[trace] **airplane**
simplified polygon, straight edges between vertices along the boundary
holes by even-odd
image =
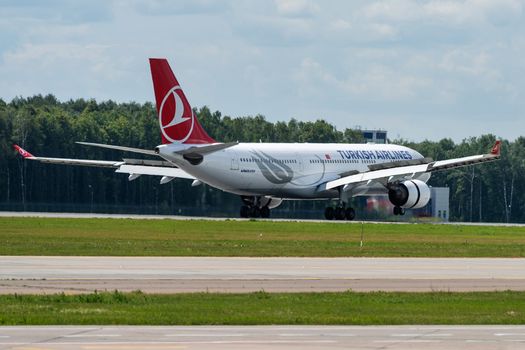
[[[239,195],[242,200],[240,216],[244,218],[253,217],[269,218],[271,209],[278,207],[284,200],[299,200],[338,199],[338,205],[325,207],[324,215],[327,220],[353,220],[357,214],[349,204],[352,197],[359,196],[386,195],[394,206],[393,215],[404,215],[406,209],[423,208],[430,201],[430,190],[427,182],[433,172],[494,161],[500,158],[501,141],[497,140],[489,153],[459,158],[435,161],[407,147],[393,144],[287,143],[270,143],[218,142],[208,135],[201,125],[166,59],[162,58],[149,58],[162,144],[152,149],[141,149],[123,146],[83,142],[76,142],[82,145],[112,149],[155,157],[155,160],[143,159],[125,159],[114,161],[36,157],[17,145],[13,146],[25,159],[48,163],[115,168],[115,172],[129,174],[128,179],[132,181],[143,175],[160,176],[160,183],[165,184],[176,178],[192,180],[192,186],[206,184],[221,190]]]

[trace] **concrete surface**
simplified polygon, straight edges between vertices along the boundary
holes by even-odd
[[[0,256],[0,293],[53,293],[60,292],[79,293],[97,290],[116,290],[127,291],[140,289],[145,292],[171,293],[203,291],[238,292],[249,292],[263,289],[270,292],[331,291],[356,290],[369,291],[374,290],[397,291],[462,291],[525,290],[525,259],[517,258],[266,258],[214,257],[70,257]]]
[[[237,349],[380,349],[425,349],[429,350],[460,349],[492,350],[497,349],[523,349],[525,345],[525,326],[181,326],[163,327],[141,326],[50,326],[0,327],[0,349],[62,350],[67,349],[107,350],[138,349],[212,349],[216,350]]]

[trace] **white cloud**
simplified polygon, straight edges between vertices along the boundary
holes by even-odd
[[[53,93],[63,100],[78,97],[142,102],[153,99],[147,61],[150,56],[167,57],[192,103],[197,106],[208,105],[232,116],[262,113],[270,120],[286,120],[292,117],[308,120],[322,117],[342,128],[356,125],[385,127],[405,138],[436,138],[448,136],[458,139],[481,132],[478,120],[484,120],[483,126],[504,137],[515,138],[524,128],[508,126],[521,118],[525,105],[525,82],[520,78],[525,67],[525,28],[523,18],[523,1],[508,0],[422,1],[399,0],[385,1],[336,1],[316,2],[304,0],[265,2],[250,0],[218,1],[108,1],[98,7],[88,2],[79,4],[80,14],[74,15],[75,7],[62,0],[54,0],[43,6],[37,0],[26,7],[14,2],[3,7],[0,17],[0,99],[9,100],[14,96]],[[445,129],[439,125],[457,125]],[[502,116],[496,122],[494,115]]]
[[[276,5],[278,14],[283,16],[298,17],[310,16],[314,15],[319,12],[320,8],[319,6],[311,1],[307,0],[275,0]]]
[[[121,6],[126,6],[130,3],[138,9],[142,13],[155,16],[181,15],[212,14],[216,14],[228,10],[230,6],[228,2],[211,0],[179,0],[175,1],[169,0],[158,0],[136,1],[131,1],[122,1]]]
[[[405,0],[394,0],[392,1],[378,1],[368,5],[364,8],[363,12],[369,19],[386,21],[407,22],[425,22],[432,21],[443,22],[451,24],[479,24],[485,22],[489,22],[495,24],[505,24],[513,21],[521,16],[523,5],[521,1],[517,0],[486,0],[446,1],[436,0],[427,1]]]
[[[351,23],[347,20],[339,18],[329,23],[329,27],[331,30],[340,31],[345,31],[351,29],[352,27]]]
[[[374,100],[383,99],[387,100],[398,99],[405,99],[418,96],[421,89],[427,88],[430,85],[428,79],[411,75],[406,72],[401,71],[397,71],[385,65],[375,64],[368,66],[363,72],[362,70],[354,71],[345,76],[339,76],[332,73],[318,62],[310,58],[304,58],[294,76],[300,84],[301,93],[307,97],[312,95],[327,94],[332,94],[345,95],[349,97],[360,98],[366,98],[370,100]]]

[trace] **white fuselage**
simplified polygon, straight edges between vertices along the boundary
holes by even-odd
[[[331,144],[309,143],[241,143],[229,148],[204,155],[202,163],[194,166],[175,152],[181,149],[181,144],[164,145],[159,147],[159,155],[175,164],[183,170],[205,183],[225,191],[240,195],[263,195],[281,198],[331,198],[340,196],[337,190],[318,192],[318,185],[358,172],[369,171],[368,165],[407,160],[420,159],[424,157],[416,151],[406,147],[392,144]],[[379,184],[356,186],[351,195],[362,195],[385,194],[388,190]]]

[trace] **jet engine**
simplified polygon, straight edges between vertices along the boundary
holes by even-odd
[[[279,198],[269,197],[264,196],[266,197],[261,198],[261,206],[266,206],[270,209],[273,209],[277,207],[282,203],[283,199]]]
[[[388,186],[389,189],[388,196],[391,203],[398,207],[415,209],[423,207],[430,201],[430,189],[427,184],[420,180],[409,180],[407,181],[395,183]]]

